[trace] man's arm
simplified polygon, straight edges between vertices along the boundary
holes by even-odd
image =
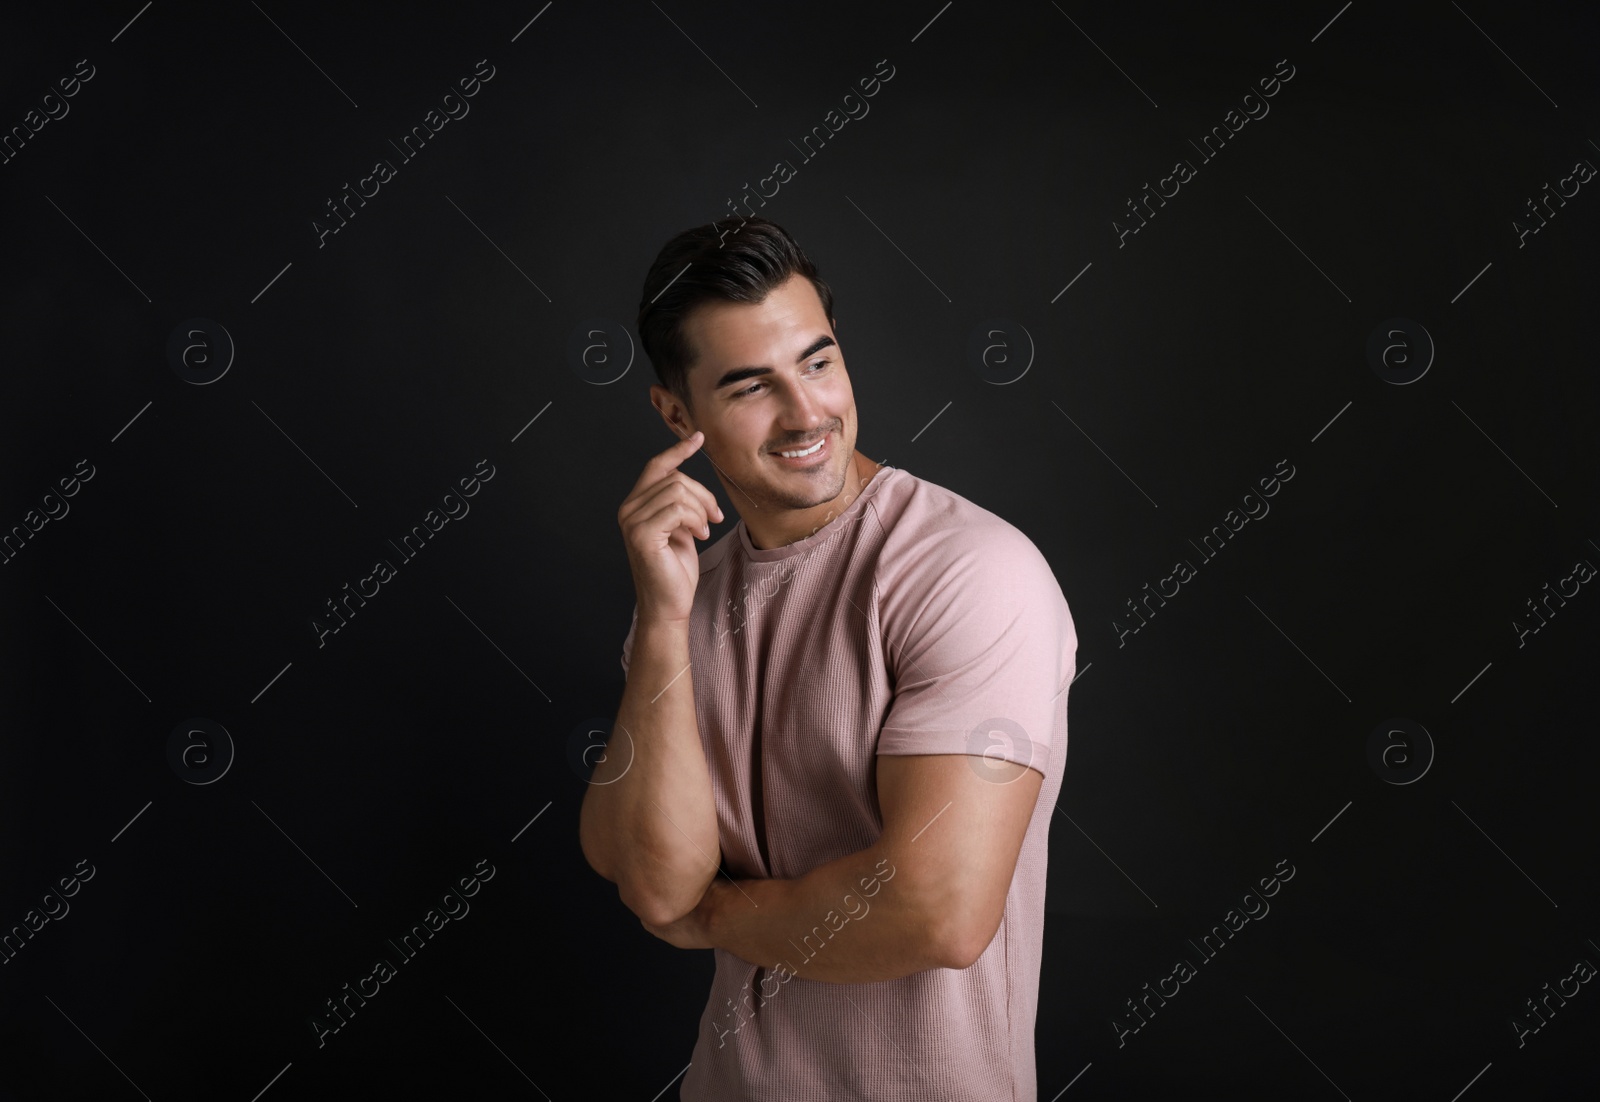
[[[708,769],[699,738],[690,669],[687,622],[658,622],[641,616],[635,628],[624,693],[604,758],[596,765],[580,811],[580,843],[586,858],[600,875],[617,883],[621,901],[648,924],[669,924],[694,909],[721,864],[718,826]]]
[[[686,947],[720,947],[751,963],[824,982],[868,983],[897,978],[934,967],[967,968],[978,959],[997,933],[1017,858],[1043,782],[1042,773],[1016,763],[963,754],[883,755],[877,757],[878,791],[885,828],[875,845],[820,866],[797,879],[713,880],[700,905],[666,939]]]

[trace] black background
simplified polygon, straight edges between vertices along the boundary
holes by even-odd
[[[677,1097],[712,965],[649,936],[580,855],[570,738],[614,717],[633,592],[614,514],[645,460],[673,440],[649,405],[643,353],[606,386],[569,349],[591,319],[605,320],[623,357],[648,262],[668,236],[719,217],[782,158],[799,170],[759,212],[790,229],[832,284],[866,453],[956,491],[1022,528],[1051,561],[1080,631],[1069,755],[1050,847],[1050,899],[1037,1028],[1039,1098],[1559,1099],[1600,1083],[1593,1043],[1599,994],[1586,986],[1520,1046],[1510,1019],[1600,947],[1593,851],[1595,597],[1586,584],[1537,631],[1525,603],[1600,554],[1595,515],[1594,180],[1538,222],[1525,206],[1582,160],[1598,164],[1593,27],[1578,5],[733,4],[300,6],[13,5],[0,20],[0,124],[7,134],[84,57],[95,74],[1,169],[5,285],[1,529],[24,528],[0,572],[4,665],[0,925],[10,930],[84,858],[96,874],[0,968],[0,1080],[7,1098],[568,1097]],[[470,907],[321,1048],[307,1021],[483,858],[496,868]],[[1270,906],[1120,1048],[1113,1022],[1284,858],[1296,869]],[[484,459],[494,478],[324,646],[312,623]],[[1437,347],[1428,372],[1405,386],[1381,379],[1366,344],[1393,317],[1420,323]],[[203,386],[181,379],[166,346],[192,317],[221,324],[237,347],[228,372]],[[198,716],[227,728],[232,764],[208,785],[169,764],[169,737]],[[1035,353],[1025,377],[994,386],[965,351],[994,317],[1026,331]],[[1427,729],[1431,764],[1414,783],[1368,760],[1369,735],[1398,717]],[[1283,459],[1296,473],[1210,564],[1190,548]],[[390,147],[482,60],[496,74],[408,164]],[[1283,58],[1295,73],[1212,161],[1192,147]],[[793,146],[883,60],[895,75],[809,162]],[[385,157],[398,173],[318,247],[326,203]],[[1135,634],[1125,604],[1187,556],[1199,572]],[[1136,234],[1126,205],[1182,158],[1198,171]],[[30,532],[81,459],[93,466],[63,515]],[[722,496],[708,462],[685,469]]]

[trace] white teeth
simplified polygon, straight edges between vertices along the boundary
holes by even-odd
[[[802,451],[786,452],[780,452],[779,454],[785,457],[796,458],[807,456],[816,452],[822,445],[824,441],[819,439],[819,441],[811,447]]]

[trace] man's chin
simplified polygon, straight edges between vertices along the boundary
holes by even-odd
[[[825,467],[811,471],[801,470],[777,473],[775,477],[766,478],[757,483],[761,490],[759,496],[783,509],[794,510],[810,509],[836,500],[846,487],[847,480],[844,468],[832,471]]]

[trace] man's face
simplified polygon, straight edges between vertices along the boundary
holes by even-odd
[[[853,393],[841,352],[812,282],[796,273],[758,305],[717,302],[701,304],[684,319],[684,333],[695,356],[686,378],[694,409],[692,416],[672,399],[663,410],[687,435],[698,429],[706,434],[703,449],[714,465],[736,510],[807,510],[833,501],[844,489],[854,456],[856,415]],[[820,451],[793,460],[778,453],[801,450],[822,440]]]

